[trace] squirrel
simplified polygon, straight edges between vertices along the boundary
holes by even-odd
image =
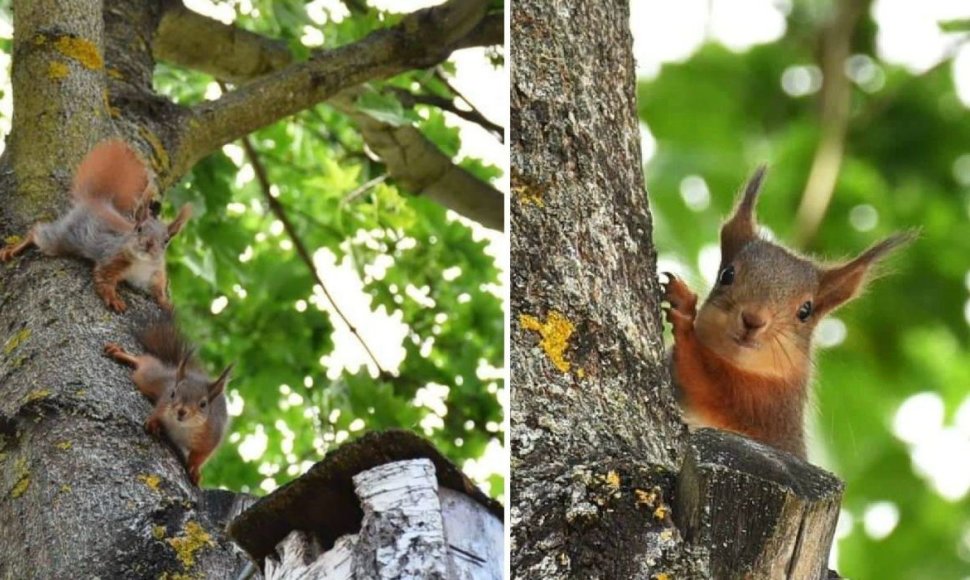
[[[194,354],[195,350],[188,345],[170,316],[142,324],[135,336],[147,353],[140,355],[129,354],[117,343],[107,343],[103,349],[106,356],[134,368],[132,379],[141,393],[155,405],[144,426],[146,431],[156,437],[163,431],[167,437],[180,451],[192,484],[199,486],[201,479],[201,467],[220,444],[228,427],[227,403],[224,393],[233,365],[227,366],[215,380],[211,380],[201,367]]]
[[[94,277],[96,291],[110,309],[116,312],[125,312],[126,304],[117,294],[117,284],[123,280],[135,287],[150,292],[159,305],[170,311],[172,306],[167,294],[167,279],[165,267],[165,250],[171,239],[182,229],[190,214],[189,206],[182,206],[175,220],[166,226],[157,217],[158,202],[153,203],[147,168],[127,143],[119,140],[107,140],[98,144],[87,155],[76,170],[71,188],[73,208],[53,223],[37,222],[20,243],[0,249],[0,261],[5,263],[35,244],[44,254],[52,256],[75,255],[95,262]]]
[[[697,297],[680,278],[664,271],[667,281],[663,284],[666,318],[672,326],[674,341],[669,364],[677,396],[690,426],[704,426],[733,431],[806,459],[803,419],[812,368],[812,331],[826,315],[858,296],[872,276],[873,267],[890,253],[915,239],[916,232],[899,232],[876,243],[853,259],[837,265],[822,265],[758,236],[754,207],[765,173],[765,166],[759,167],[745,186],[735,211],[720,230],[721,259],[716,284],[698,310]]]

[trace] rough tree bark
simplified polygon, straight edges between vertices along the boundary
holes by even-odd
[[[518,0],[511,7],[512,60],[511,371],[514,381],[511,414],[511,507],[513,576],[519,578],[809,578],[822,575],[842,489],[838,481],[816,468],[743,439],[707,430],[690,438],[680,420],[666,371],[652,226],[642,176],[628,5],[623,1]]]
[[[485,0],[456,0],[407,16],[398,25],[298,64],[269,40],[238,32],[206,36],[209,59],[193,54],[189,38],[199,29],[172,25],[173,17],[190,18],[196,25],[225,31],[223,26],[187,12],[174,0],[131,2],[120,0],[14,0],[13,87],[15,115],[0,164],[0,232],[3,238],[24,233],[31,223],[60,214],[67,205],[67,186],[74,167],[98,140],[119,135],[134,145],[149,162],[162,189],[180,179],[194,163],[227,142],[369,80],[436,64],[458,47],[494,42],[494,24],[483,35]],[[124,291],[131,310],[125,315],[110,314],[93,292],[90,266],[72,259],[45,259],[32,252],[0,269],[0,578],[88,578],[231,577],[244,565],[245,556],[228,541],[222,529],[246,500],[231,493],[195,489],[170,449],[144,433],[142,426],[150,405],[133,387],[127,370],[101,356],[103,344],[114,340],[133,348],[128,320],[155,307],[142,297]],[[233,80],[243,75],[254,80],[217,100],[186,109],[154,93],[151,82],[156,53],[200,67],[234,58]],[[254,39],[270,53],[240,54]]]

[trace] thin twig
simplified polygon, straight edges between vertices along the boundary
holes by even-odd
[[[368,181],[356,188],[344,197],[339,203],[339,207],[342,207],[350,203],[374,187],[387,180],[389,175],[385,173],[374,178]]]
[[[821,105],[820,138],[816,148],[808,178],[795,219],[795,231],[796,245],[806,247],[814,237],[829,207],[843,159],[851,106],[851,84],[844,70],[846,60],[851,54],[852,35],[871,0],[852,0],[839,4],[834,19],[823,28],[820,64],[823,74],[823,84],[820,96]]]
[[[241,138],[241,143],[252,166],[263,195],[271,211],[282,224],[288,236],[291,240],[298,254],[305,263],[313,277],[320,286],[323,293],[337,315],[347,326],[376,367],[380,375],[384,376],[389,374],[380,364],[372,351],[359,333],[357,329],[348,319],[338,306],[318,272],[307,248],[298,235],[283,206],[270,192],[270,184],[266,171],[256,150],[252,145],[248,136]]]
[[[447,87],[449,91],[464,102],[470,109],[471,113],[484,120],[495,128],[492,131],[498,130],[501,135],[500,139],[504,144],[504,129],[499,125],[488,121],[467,97],[455,88],[448,80],[439,66],[434,69],[434,76]],[[456,111],[451,111],[458,115]]]
[[[504,144],[504,128],[489,120],[476,110],[466,111],[458,108],[453,100],[433,95],[415,94],[400,88],[392,88],[393,92],[404,106],[411,108],[416,104],[424,104],[433,106],[452,113],[470,122],[477,124],[494,135],[500,142]]]

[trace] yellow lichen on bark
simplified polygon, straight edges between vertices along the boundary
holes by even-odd
[[[511,187],[512,194],[522,205],[533,205],[542,208],[544,204],[542,188],[531,185],[517,178],[513,177]]]
[[[159,476],[152,474],[137,474],[137,479],[154,491],[158,490],[161,480]]]
[[[61,80],[69,76],[70,70],[67,64],[60,62],[50,62],[48,68],[48,77],[54,80]]]
[[[91,70],[100,70],[103,66],[103,60],[96,46],[91,42],[80,38],[67,36],[61,36],[55,40],[54,45],[58,52],[79,63],[83,66]]]
[[[197,523],[193,521],[188,521],[185,526],[185,535],[179,537],[166,539],[167,541],[175,551],[178,558],[183,565],[187,570],[195,565],[195,557],[197,552],[207,546],[211,547],[215,547],[215,543],[207,532]]]
[[[563,315],[556,311],[550,311],[545,322],[541,322],[535,317],[528,315],[520,315],[520,323],[524,329],[538,332],[542,338],[539,345],[546,353],[555,367],[564,373],[569,373],[572,364],[565,357],[565,352],[568,347],[568,341],[574,330],[574,325]]]
[[[139,127],[139,133],[152,147],[154,155],[153,164],[158,174],[170,168],[170,160],[166,148],[154,133],[144,127]]]

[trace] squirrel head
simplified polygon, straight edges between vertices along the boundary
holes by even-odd
[[[159,210],[157,202],[142,204],[135,216],[135,224],[128,241],[128,247],[130,252],[135,259],[145,261],[152,261],[163,259],[165,251],[171,239],[180,231],[191,214],[190,207],[186,205],[182,206],[178,215],[172,223],[166,226],[158,217]]]
[[[193,352],[186,353],[177,367],[175,383],[171,389],[164,395],[168,400],[163,402],[167,408],[167,412],[177,421],[186,427],[196,427],[200,426],[208,421],[213,402],[219,397],[223,395],[225,387],[229,380],[233,365],[229,365],[214,381],[209,379],[204,373],[199,372],[193,368]]]
[[[859,295],[872,274],[874,265],[894,250],[915,239],[913,232],[898,233],[877,243],[852,260],[836,265],[819,264],[758,236],[754,207],[766,171],[762,165],[745,186],[735,213],[723,225],[721,231],[721,261],[715,285],[699,311],[695,323],[698,339],[707,347],[736,366],[753,373],[777,378],[802,376],[810,362],[812,333],[823,317]]]

